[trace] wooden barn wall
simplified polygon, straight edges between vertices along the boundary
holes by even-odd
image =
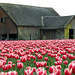
[[[39,32],[40,27],[24,27],[20,26],[19,28],[18,26],[18,39],[23,40],[21,39],[26,40],[30,40],[30,36],[31,36],[31,40],[35,40],[40,39],[40,30]]]
[[[2,10],[1,6],[0,9],[0,34],[17,34],[17,27],[9,17],[5,12],[6,11]],[[1,23],[1,18],[3,18],[4,23]]]
[[[64,29],[62,28],[63,29],[59,28],[61,29],[56,29],[56,34],[55,32],[56,39],[64,39]]]
[[[41,30],[41,39],[63,39],[64,37],[64,29],[52,29],[48,30]]]
[[[69,29],[73,29],[74,30],[73,39],[75,39],[75,16],[66,27],[64,30],[64,39],[69,39]]]
[[[7,35],[7,39],[9,40],[9,34],[19,34],[16,32],[18,32],[17,28],[18,30],[17,24],[16,26],[14,22],[13,24],[13,22],[3,9],[0,7],[0,40],[2,40],[2,35]],[[2,21],[3,19],[3,23]]]

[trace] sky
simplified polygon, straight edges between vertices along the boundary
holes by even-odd
[[[46,7],[52,7],[60,16],[64,16],[75,15],[75,0],[0,0],[0,3],[11,3],[16,4],[29,5],[35,6]]]

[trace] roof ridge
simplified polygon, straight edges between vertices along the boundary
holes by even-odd
[[[66,17],[73,17],[75,15],[71,15],[67,16],[41,16],[44,17],[61,17],[59,18]]]

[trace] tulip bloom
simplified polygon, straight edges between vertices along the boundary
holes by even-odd
[[[63,61],[64,65],[67,65],[68,63],[68,61]]]
[[[20,59],[22,63],[23,61],[23,63],[26,62],[26,56],[22,56]]]
[[[37,57],[38,59],[42,59],[44,57],[40,54],[38,54]]]
[[[12,61],[8,61],[8,64],[12,64]]]
[[[36,72],[37,75],[47,75],[47,74],[45,69],[40,67],[40,68],[37,69]]]
[[[8,65],[4,65],[2,66],[3,70],[8,70]]]
[[[12,68],[12,64],[7,64],[9,70],[10,69]]]
[[[69,70],[69,68],[66,68],[64,71],[65,75],[72,75],[72,69]]]
[[[19,62],[18,61],[17,66],[19,69],[23,68],[23,63]]]
[[[44,57],[44,60],[47,61],[48,61],[48,57]]]
[[[25,69],[27,70],[24,70],[24,75],[33,75],[33,72],[35,72],[35,69],[32,69],[30,66]]]
[[[65,56],[64,54],[62,57],[63,60],[66,60],[67,58],[66,54]]]
[[[58,68],[54,66],[50,66],[49,71],[51,74],[57,75],[61,75],[61,70],[60,69],[56,69]]]

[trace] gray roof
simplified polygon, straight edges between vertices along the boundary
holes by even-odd
[[[41,26],[41,16],[59,16],[59,14],[52,8],[40,7],[32,6],[24,5],[12,4],[4,3],[0,3],[1,6],[6,12],[15,23],[19,26]]]
[[[43,20],[43,25],[42,29],[54,29],[65,28],[74,16],[47,16],[45,17],[44,15]]]

